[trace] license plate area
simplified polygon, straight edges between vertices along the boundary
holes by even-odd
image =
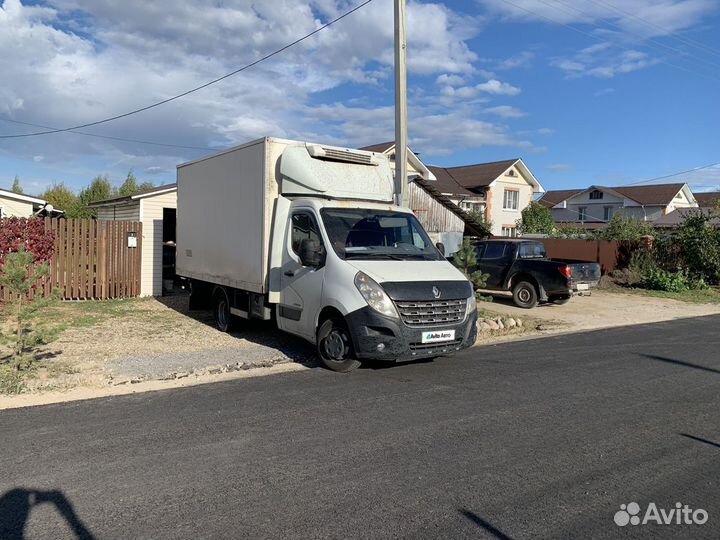
[[[576,289],[582,291],[589,290],[589,285],[590,284],[580,283],[576,285]]]
[[[439,343],[444,342],[451,341],[455,340],[455,330],[434,330],[430,331],[423,331],[421,337],[421,344]]]

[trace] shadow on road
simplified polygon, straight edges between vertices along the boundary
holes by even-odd
[[[719,448],[720,448],[720,443],[718,443],[702,438],[688,434],[684,433],[680,433],[681,436],[700,442]]]
[[[645,354],[644,353],[639,355],[649,359],[659,361],[691,368],[710,372],[720,374],[720,370],[684,361],[655,355]]]
[[[459,512],[469,520],[495,537],[501,540],[512,540],[512,538],[504,533],[493,525],[474,513],[466,509],[458,509]]]
[[[91,540],[95,538],[77,515],[71,503],[61,491],[53,490],[48,491],[19,488],[15,488],[8,491],[0,497],[0,540],[22,540],[25,536],[25,528],[32,509],[42,504],[52,504],[66,521],[77,539]]]

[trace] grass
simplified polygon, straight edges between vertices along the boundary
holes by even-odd
[[[720,303],[720,289],[716,288],[698,289],[681,292],[670,292],[628,287],[608,287],[602,289],[603,291],[620,294],[628,294],[669,299],[692,303],[709,304],[715,304]]]
[[[30,321],[38,335],[42,337],[42,343],[47,344],[57,340],[67,329],[91,327],[111,319],[142,314],[148,299],[124,299],[93,302],[56,302],[32,316]],[[36,349],[27,353],[35,357],[29,368],[19,371],[9,363],[2,363],[1,359],[9,350],[5,351],[0,351],[0,394],[18,394],[27,390],[26,380],[38,377],[40,370],[43,376],[52,379],[61,375],[77,373],[77,368],[52,358],[52,354],[45,358]],[[1,306],[0,311],[0,325],[8,331],[9,323],[9,315],[7,306]]]

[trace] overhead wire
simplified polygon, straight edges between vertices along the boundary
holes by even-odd
[[[143,107],[99,120],[69,127],[22,134],[16,134],[0,135],[0,139],[10,139],[31,137],[64,132],[68,132],[106,123],[131,116],[160,106],[179,99],[215,84],[257,65],[277,55],[306,40],[332,25],[354,13],[374,0],[365,0],[365,1],[312,31],[288,44],[265,55],[250,63],[203,84]]]
[[[214,149],[210,147],[204,147],[190,146],[152,141],[97,134],[75,130],[70,130],[69,133],[72,133],[85,136],[116,141],[142,144],[183,149],[203,150],[205,151]],[[59,129],[54,127],[45,125],[26,122],[7,118],[0,116],[0,121],[40,128],[52,130]]]
[[[607,39],[585,31],[551,17],[542,14],[515,3],[510,0],[500,0],[505,3],[530,14],[553,23],[567,28],[575,32],[589,37],[594,40],[608,42],[615,46],[628,51],[634,51],[635,49],[625,45],[616,42],[612,42]],[[672,63],[664,59],[659,59],[660,62],[677,69],[698,75],[713,81],[720,82],[720,78],[716,77],[688,68],[688,67]],[[547,3],[542,0],[538,0],[543,3]]]

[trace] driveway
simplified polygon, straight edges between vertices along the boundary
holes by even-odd
[[[692,317],[720,314],[720,304],[697,304],[667,299],[620,293],[612,293],[596,289],[591,296],[574,297],[566,305],[542,304],[530,310],[518,308],[507,297],[496,297],[492,303],[481,303],[479,307],[495,313],[512,316],[529,317],[540,320],[562,322],[566,330],[587,330],[659,322]]]
[[[720,405],[719,316],[473,348],[453,358],[386,369],[362,369],[344,376],[320,369],[151,393],[0,412],[3,451],[0,455],[0,538],[105,538],[109,539],[286,538],[717,538],[720,533],[720,425],[716,416]],[[652,503],[668,512],[678,502],[709,513],[706,525],[616,525],[612,517],[631,501],[644,510]]]

